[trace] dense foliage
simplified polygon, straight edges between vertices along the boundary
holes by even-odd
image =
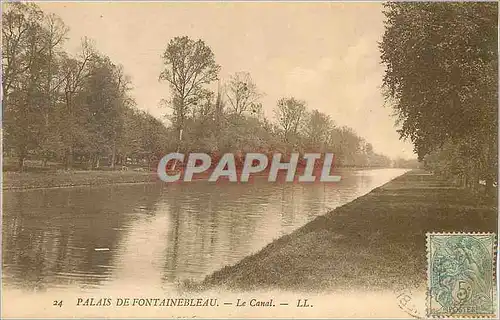
[[[335,152],[337,165],[350,166],[390,166],[390,159],[374,152],[372,146],[361,138],[350,128],[337,126],[328,116],[316,110],[308,111],[306,102],[292,97],[285,97],[279,100],[275,108],[275,118],[271,120],[264,117],[260,99],[263,95],[248,72],[239,72],[233,75],[226,84],[220,84],[215,92],[209,89],[218,79],[220,68],[210,47],[203,40],[193,40],[185,36],[173,38],[167,45],[162,57],[165,66],[159,71],[159,80],[170,86],[164,103],[169,106],[168,124],[140,110],[131,96],[131,84],[122,67],[97,50],[89,39],[82,39],[80,52],[73,56],[64,50],[68,29],[62,20],[52,14],[45,14],[34,3],[11,3],[3,13],[2,36],[3,65],[4,157],[17,159],[18,169],[26,168],[26,160],[40,161],[43,165],[54,164],[68,169],[77,167],[83,169],[126,167],[132,165],[153,167],[155,162],[165,154],[172,151],[221,153],[230,152]]]
[[[2,33],[3,75],[4,156],[17,156],[19,169],[23,168],[26,159],[40,159],[45,164],[49,161],[63,163],[66,168],[77,166],[90,169],[99,167],[103,159],[112,167],[133,157],[137,161],[145,163],[161,155],[165,147],[168,130],[160,121],[136,108],[135,103],[129,95],[130,83],[121,66],[116,65],[107,57],[97,51],[89,39],[82,39],[80,52],[75,56],[71,56],[62,49],[69,29],[57,16],[44,14],[34,3],[11,3],[3,14]]]
[[[401,125],[400,136],[413,142],[415,151],[430,169],[447,177],[452,177],[475,188],[480,180],[490,188],[497,179],[498,73],[497,39],[498,3],[471,2],[455,3],[444,2],[440,3],[393,3],[385,4],[386,28],[380,47],[383,61],[386,65],[384,84],[388,101],[393,105]]]

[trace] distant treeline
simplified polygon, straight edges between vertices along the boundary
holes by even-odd
[[[412,169],[420,169],[424,167],[424,164],[416,159],[407,159],[399,158],[393,161],[393,167],[399,168]]]
[[[262,94],[248,72],[237,72],[225,83],[219,83],[216,91],[210,90],[219,79],[220,68],[210,47],[201,40],[193,40],[187,37],[176,37],[168,43],[163,54],[164,70],[158,70],[160,80],[168,84],[171,91],[165,94],[171,98],[162,102],[171,110],[167,124],[139,109],[131,95],[131,81],[122,68],[96,49],[91,40],[83,38],[77,55],[68,54],[63,48],[69,29],[60,18],[53,14],[46,14],[33,3],[9,3],[3,14],[2,21],[4,138],[4,159],[16,159],[16,169],[23,170],[29,162],[38,161],[42,167],[54,166],[65,168],[95,169],[104,167],[111,168],[136,165],[153,167],[156,162],[168,152],[201,152],[221,154],[227,152],[334,152],[337,166],[366,166],[391,167],[391,159],[374,152],[372,145],[357,135],[351,128],[339,126],[328,116],[316,110],[307,110],[306,102],[293,97],[285,97],[276,102],[273,120],[265,118],[262,111]]]
[[[481,184],[485,185],[487,192],[493,191],[493,186],[497,183],[498,159],[498,2],[472,2],[417,2],[407,3],[391,2],[385,4],[386,28],[380,47],[383,61],[387,67],[384,79],[387,101],[393,105],[401,125],[401,137],[411,140],[419,157],[430,170],[475,189]]]

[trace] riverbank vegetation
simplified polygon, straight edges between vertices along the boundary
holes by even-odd
[[[498,158],[497,132],[498,128],[498,3],[393,3],[385,4],[386,28],[380,48],[386,68],[384,86],[388,103],[393,106],[401,126],[400,137],[411,140],[419,157],[431,171],[477,190],[480,180],[488,193],[496,193],[493,187],[497,184]]]
[[[248,152],[333,152],[336,156],[336,166],[385,167],[392,165],[390,159],[374,151],[372,145],[356,134],[354,130],[336,123],[327,115],[308,107],[306,102],[294,97],[282,97],[274,107],[274,119],[269,119],[264,116],[261,98],[264,94],[253,80],[249,72],[237,72],[225,83],[218,83],[220,67],[212,50],[203,40],[194,40],[184,36],[174,38],[167,44],[164,53],[158,52],[164,63],[164,70],[158,70],[159,78],[169,90],[163,103],[169,110],[167,119],[157,119],[143,110],[145,106],[138,106],[132,96],[132,83],[123,67],[98,50],[90,39],[82,39],[79,51],[75,54],[68,53],[64,47],[69,29],[58,16],[42,12],[35,3],[7,3],[2,18],[3,84],[3,140],[4,170],[33,171],[35,167],[42,171],[62,169],[85,170],[107,169],[112,170],[127,170],[131,167],[155,168],[156,161],[169,152],[243,153]]]

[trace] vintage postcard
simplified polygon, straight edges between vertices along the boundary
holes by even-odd
[[[1,318],[304,318],[498,318],[498,2],[208,1],[3,1],[2,6],[2,219]]]

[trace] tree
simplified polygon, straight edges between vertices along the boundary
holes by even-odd
[[[277,105],[274,111],[275,118],[280,129],[282,133],[283,140],[287,143],[291,142],[296,136],[302,124],[306,114],[306,105],[305,101],[298,100],[292,97],[290,98],[282,98],[278,100]]]
[[[33,60],[31,55],[37,51],[29,51],[29,45],[36,45],[29,41],[35,39],[37,35],[40,35],[41,28],[40,23],[44,16],[42,11],[36,5],[18,2],[16,3],[11,3],[2,15],[2,57],[3,63],[2,76],[3,98],[5,102],[16,85],[19,85],[19,80],[29,69]]]
[[[63,82],[64,102],[63,110],[61,110],[61,138],[65,149],[64,154],[65,166],[68,170],[72,167],[75,145],[77,137],[82,138],[83,129],[84,124],[81,117],[77,114],[82,113],[75,104],[75,100],[83,89],[83,85],[86,78],[90,76],[90,63],[97,57],[97,53],[92,43],[88,38],[83,38],[81,44],[81,48],[77,57],[73,58],[66,55],[63,57],[61,70]]]
[[[129,103],[133,105],[127,94],[130,89],[130,79],[123,73],[123,68],[112,63],[109,57],[96,55],[89,67],[89,75],[85,80],[80,94],[81,102],[81,106],[85,114],[83,116],[85,120],[85,131],[89,138],[85,146],[86,150],[81,150],[91,155],[92,165],[98,167],[100,157],[107,157],[112,169],[116,163],[117,147],[123,132],[125,110],[130,107]]]
[[[262,95],[248,72],[238,72],[232,76],[223,91],[219,83],[217,93],[210,90],[209,84],[218,78],[220,66],[215,63],[213,51],[201,40],[192,40],[187,37],[176,37],[170,41],[163,55],[164,67],[159,79],[168,82],[171,90],[172,124],[167,125],[146,112],[140,110],[130,95],[131,82],[124,69],[96,49],[90,39],[83,38],[79,52],[72,56],[63,50],[68,30],[63,21],[53,14],[46,14],[33,3],[8,3],[3,14],[2,34],[4,135],[4,157],[17,157],[19,170],[25,168],[25,160],[41,160],[44,167],[58,166],[67,168],[95,169],[105,166],[113,170],[116,165],[152,165],[166,153],[176,150],[212,152],[216,154],[227,152],[256,152],[320,150],[331,150],[342,155],[343,165],[365,164],[368,156],[380,162],[378,156],[360,147],[366,144],[353,130],[336,128],[330,118],[316,110],[309,113],[306,109],[306,103],[292,97],[280,99],[275,109],[275,123],[265,118],[259,99]],[[483,76],[482,83],[494,83],[494,77]],[[453,152],[463,152],[453,144]],[[471,141],[464,139],[462,144],[471,145]],[[179,142],[181,129],[184,138]]]
[[[18,159],[18,166],[21,171],[24,166],[24,161],[30,152],[34,152],[39,145],[44,124],[39,115],[44,113],[44,99],[42,95],[43,80],[48,48],[51,44],[47,40],[47,30],[44,24],[46,21],[43,13],[35,4],[12,3],[2,15],[2,38],[3,66],[2,73],[3,79],[2,83],[3,89],[4,122],[6,149],[14,150]]]
[[[326,147],[330,132],[334,126],[333,122],[328,115],[322,113],[315,109],[309,115],[305,129],[305,134],[307,141],[307,145],[310,150],[315,152],[324,151]]]
[[[131,82],[122,67],[113,63],[108,57],[98,53],[89,39],[83,38],[80,52],[75,56],[70,56],[62,48],[68,29],[60,18],[52,14],[46,14],[33,3],[8,3],[2,15],[3,85],[4,135],[4,155],[17,156],[19,169],[24,170],[25,159],[42,160],[44,167],[49,159],[64,164],[67,169],[73,168],[73,160],[80,160],[80,164],[87,164],[87,168],[98,168],[100,160],[106,159],[111,169],[117,163],[126,161],[128,155],[145,163],[161,156],[168,146],[168,137],[171,133],[162,122],[148,114],[137,110],[134,100],[129,96]]]
[[[42,86],[41,93],[45,100],[43,104],[41,117],[43,121],[42,129],[40,132],[40,152],[43,159],[43,166],[46,166],[47,162],[51,156],[54,156],[54,151],[58,149],[60,145],[59,133],[57,120],[58,116],[57,111],[56,104],[61,94],[61,89],[64,79],[61,75],[61,63],[64,52],[61,47],[66,38],[69,29],[60,18],[53,14],[48,14],[44,20],[45,28],[44,32],[45,36],[44,38],[46,49],[44,53],[44,59],[43,66],[45,78],[45,85]]]
[[[174,125],[179,133],[183,129],[185,120],[191,106],[194,105],[203,89],[203,86],[217,80],[220,67],[215,61],[214,54],[209,46],[205,44],[203,40],[192,40],[186,36],[173,38],[168,44],[162,56],[164,65],[164,69],[160,75],[160,79],[169,82],[172,93],[172,98],[171,105],[173,109],[173,119]]]
[[[332,148],[335,152],[337,158],[340,164],[345,166],[364,165],[358,163],[358,156],[361,150],[362,139],[355,133],[353,129],[345,126],[332,131],[330,141]]]
[[[258,100],[263,96],[257,89],[256,85],[248,72],[237,72],[231,76],[226,88],[226,94],[231,112],[240,116],[245,113],[256,114],[259,110]]]

